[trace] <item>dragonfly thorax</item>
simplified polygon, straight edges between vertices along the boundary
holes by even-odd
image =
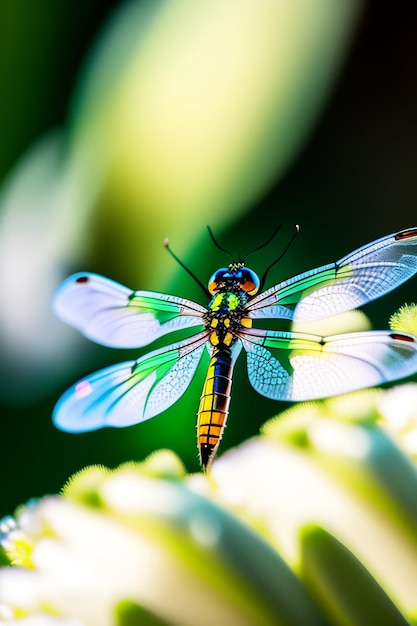
[[[206,327],[211,329],[210,342],[215,346],[229,347],[235,342],[236,335],[243,325],[247,326],[250,325],[250,320],[245,318],[245,306],[249,297],[241,288],[238,292],[232,291],[225,291],[215,294],[209,304],[205,319]]]

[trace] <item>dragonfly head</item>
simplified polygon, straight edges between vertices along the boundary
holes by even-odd
[[[221,291],[233,291],[237,288],[242,290],[249,295],[254,295],[258,292],[260,285],[260,279],[254,271],[244,266],[244,263],[232,263],[226,268],[219,268],[211,277],[208,284],[208,290],[212,296]]]

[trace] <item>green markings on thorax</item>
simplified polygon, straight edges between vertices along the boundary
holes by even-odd
[[[230,292],[226,292],[224,293],[219,293],[214,296],[209,305],[209,309],[214,312],[223,310],[226,311],[235,311],[242,303],[241,298],[234,293]]]

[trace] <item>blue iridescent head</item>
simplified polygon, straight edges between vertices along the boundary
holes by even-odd
[[[241,289],[249,295],[253,296],[258,292],[260,285],[260,279],[254,271],[244,266],[244,263],[232,263],[226,268],[219,268],[210,278],[208,284],[208,290],[212,296],[220,291],[229,290],[233,291],[237,287]]]

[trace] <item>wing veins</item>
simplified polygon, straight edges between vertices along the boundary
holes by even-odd
[[[204,331],[188,339],[155,351],[144,356],[136,360],[132,366],[132,373],[130,378],[135,375],[134,371],[138,364],[143,363],[157,356],[162,356],[172,351],[172,357],[165,362],[159,364],[153,369],[141,380],[135,383],[116,398],[109,406],[105,412],[106,415],[110,413],[121,399],[127,395],[135,384],[139,384],[160,367],[166,367],[170,364],[166,373],[160,380],[156,380],[148,392],[148,396],[144,408],[144,414],[153,390],[165,377],[169,372],[173,366],[183,358],[196,350],[207,340],[208,332]],[[175,351],[178,351],[179,357],[175,356]]]

